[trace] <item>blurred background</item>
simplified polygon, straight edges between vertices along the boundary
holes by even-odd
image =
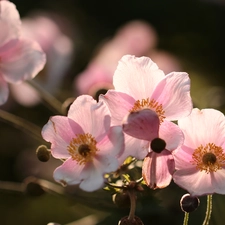
[[[34,80],[42,89],[51,94],[65,107],[70,103],[70,99],[82,94],[90,94],[97,98],[99,93],[104,93],[107,89],[112,87],[112,76],[118,61],[125,54],[133,54],[137,56],[150,56],[166,74],[173,71],[183,71],[189,73],[191,80],[191,93],[195,107],[202,108],[215,108],[225,112],[225,0],[195,0],[181,1],[177,0],[163,1],[152,0],[144,1],[127,0],[115,1],[66,0],[62,1],[44,0],[33,1],[17,0],[13,1],[17,8],[23,21],[23,33],[39,42],[47,56],[47,63],[44,69]],[[43,143],[38,132],[38,138],[34,137],[27,131],[0,120],[0,220],[3,225],[19,224],[24,225],[46,225],[51,222],[68,225],[94,225],[117,224],[120,218],[129,214],[129,209],[119,207],[113,204],[110,193],[102,190],[92,193],[85,193],[74,187],[62,188],[54,183],[52,176],[53,171],[61,163],[53,159],[45,163],[38,160],[35,153],[36,148]],[[179,206],[179,199],[186,192],[172,183],[167,189],[153,191],[146,189],[138,198],[138,203],[136,213],[146,225],[150,224],[165,225],[170,224],[179,225],[183,223],[183,214]],[[56,116],[57,112],[43,102],[38,93],[25,83],[17,86],[11,84],[9,100],[0,108],[36,125],[39,132],[52,114]],[[223,225],[225,220],[225,197],[221,195],[214,195],[213,204],[213,212],[210,225]],[[200,197],[200,207],[190,215],[190,224],[201,224],[205,214],[206,201],[205,197]],[[38,185],[34,185],[36,181],[51,189],[43,190]],[[32,185],[26,185],[32,181]]]

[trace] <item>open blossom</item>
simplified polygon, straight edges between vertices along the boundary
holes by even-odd
[[[200,110],[195,108],[189,116],[178,121],[178,125],[183,131],[185,138],[184,143],[174,155],[176,171],[173,176],[174,182],[191,193],[192,196],[197,196],[216,193],[221,194],[225,194],[225,187],[224,183],[225,177],[225,117],[220,111],[212,109],[206,109]]]
[[[148,148],[148,153],[143,162],[142,171],[142,175],[146,185],[153,189],[159,188],[163,188],[169,185],[172,179],[172,175],[175,169],[175,165],[172,153],[179,147],[183,144],[184,137],[182,132],[178,126],[172,122],[168,121],[164,121],[161,125],[158,116],[153,110],[145,109],[140,111],[129,114],[123,121],[123,128],[124,132],[133,137],[141,139],[146,141],[146,145]]]
[[[1,30],[0,35],[0,104],[4,104],[8,97],[9,92],[7,83],[18,83],[24,80],[31,79],[35,77],[43,68],[45,64],[46,60],[44,53],[38,44],[32,40],[21,37],[21,22],[19,14],[14,4],[8,1],[0,1],[0,26]]]
[[[60,27],[57,22],[58,20],[60,21],[64,18],[58,17],[54,18],[54,17],[50,15],[49,16],[50,12],[39,12],[33,15],[29,16],[22,19],[22,30],[23,36],[29,38],[38,42],[45,53],[48,59],[46,63],[45,70],[41,71],[41,76],[37,76],[34,81],[43,88],[52,94],[55,94],[58,90],[60,85],[68,70],[71,65],[73,55],[74,51],[74,47],[71,38],[61,31]],[[27,106],[31,106],[35,105],[40,102],[40,97],[38,92],[32,87],[24,82],[18,85],[11,85],[11,90],[14,98],[21,104]],[[65,23],[62,24],[66,27],[68,25]]]
[[[177,120],[190,114],[192,107],[192,103],[190,95],[190,80],[188,74],[184,72],[173,72],[165,75],[151,59],[147,57],[137,57],[125,54],[119,62],[118,66],[114,74],[113,83],[116,90],[110,90],[104,95],[100,96],[100,101],[104,101],[108,106],[111,112],[113,125],[121,125],[124,117],[131,113],[140,111],[144,109],[149,109],[155,111],[162,126],[163,121],[169,120]],[[126,144],[124,154],[120,157],[121,161],[125,159],[127,156],[131,155],[139,159],[143,159],[149,151],[149,144],[144,140],[134,138],[128,135],[125,135],[125,142]]]
[[[90,96],[86,95],[82,95],[75,100],[69,109],[68,116],[53,116],[43,128],[42,135],[45,140],[51,143],[51,148],[52,154],[55,158],[64,159],[64,163],[54,171],[54,179],[63,184],[70,184],[68,185],[80,184],[80,188],[86,191],[93,191],[102,187],[104,183],[104,174],[117,170],[119,166],[117,156],[122,153],[124,146],[124,139],[121,126],[115,126],[111,127],[111,119],[109,110],[102,102],[98,103]]]

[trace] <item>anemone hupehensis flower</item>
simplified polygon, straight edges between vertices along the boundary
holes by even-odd
[[[35,41],[25,38],[21,36],[21,22],[19,14],[14,4],[8,1],[0,1],[0,25],[1,29],[0,36],[0,105],[5,103],[8,97],[9,91],[8,87],[8,83],[18,83],[24,80],[31,79],[35,77],[43,68],[45,64],[46,60],[45,54],[40,47]]]
[[[125,54],[119,62],[118,66],[114,74],[113,83],[115,90],[110,90],[104,95],[100,95],[100,101],[104,101],[108,106],[111,112],[112,118],[112,124],[119,125],[125,122],[124,128],[125,136],[125,150],[119,159],[121,164],[125,158],[130,155],[139,159],[144,159],[147,155],[145,171],[148,176],[154,173],[154,179],[150,178],[145,178],[154,182],[149,182],[151,187],[158,187],[155,177],[159,177],[156,173],[162,173],[152,169],[157,157],[159,162],[159,155],[152,153],[151,143],[154,138],[162,138],[158,135],[162,135],[160,131],[166,130],[167,134],[165,138],[172,135],[167,127],[171,127],[171,131],[174,129],[178,130],[178,128],[174,128],[175,124],[168,124],[168,121],[177,120],[186,116],[189,115],[193,107],[190,95],[190,80],[188,74],[184,72],[173,72],[167,75],[165,75],[151,59],[147,57],[137,57]],[[133,115],[147,109],[155,113],[148,113],[151,118],[140,118],[146,113],[140,113],[140,117],[137,119]],[[168,185],[168,180],[171,180],[171,169],[167,168],[169,176],[165,184],[161,181],[159,186],[163,187]],[[134,134],[134,132],[137,128],[140,121],[145,121],[146,130],[144,127]],[[166,144],[167,150],[175,150],[182,141],[182,138],[179,130],[178,133],[179,144],[172,149]],[[171,158],[171,154],[170,154],[164,158],[166,163],[166,158]],[[148,133],[148,139],[144,138]],[[151,171],[147,172],[147,166]],[[150,166],[150,160],[148,163],[148,159],[152,160]],[[126,119],[133,116],[133,119]]]
[[[113,125],[121,125],[124,118],[126,116],[130,113],[137,112],[144,109],[149,109],[154,111],[158,115],[161,126],[164,120],[177,120],[190,114],[193,107],[190,95],[190,80],[188,74],[184,72],[173,72],[167,75],[165,75],[151,59],[147,57],[140,57],[140,58],[130,55],[125,55],[119,62],[118,66],[114,74],[113,83],[115,90],[109,90],[105,95],[101,95],[99,99],[100,101],[104,101],[108,106],[111,112]],[[131,155],[139,159],[143,159],[147,155],[149,147],[144,140],[141,140],[125,135],[126,143],[126,149],[121,157],[121,161],[125,159],[127,156]]]
[[[190,192],[191,195],[198,196],[216,193],[221,194],[225,194],[225,188],[224,184],[225,174],[225,117],[220,111],[213,109],[206,109],[200,110],[195,108],[189,116],[178,121],[178,124],[184,134],[184,143],[174,155],[174,158],[176,167],[176,171],[173,176],[174,182],[178,185]]]
[[[54,116],[50,118],[47,124],[43,127],[42,134],[43,137],[46,141],[51,142],[51,148],[52,154],[55,158],[64,159],[64,163],[54,171],[54,179],[60,183],[69,185],[80,184],[80,188],[86,191],[93,191],[102,187],[104,183],[104,174],[118,170],[119,164],[117,157],[124,150],[124,138],[121,126],[110,126],[111,120],[109,109],[101,102],[97,103],[91,96],[86,95],[82,95],[75,100],[69,109],[68,116]]]

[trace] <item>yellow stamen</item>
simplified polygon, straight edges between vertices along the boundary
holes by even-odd
[[[70,144],[67,148],[67,149],[71,156],[73,160],[76,160],[80,165],[83,164],[84,164],[92,160],[98,150],[96,146],[97,142],[93,136],[91,134],[87,133],[85,134],[80,134],[71,140]]]
[[[196,148],[192,156],[193,161],[190,162],[197,167],[200,171],[205,171],[206,173],[215,172],[225,166],[225,156],[224,151],[220,146],[216,146],[216,145],[212,143],[209,143],[205,146],[200,145],[197,149]]]
[[[147,99],[137,100],[134,104],[133,108],[129,111],[131,112],[135,112],[139,111],[143,109],[149,109],[154,110],[157,114],[159,118],[161,124],[163,122],[165,118],[164,113],[165,115],[165,111],[163,109],[162,104],[160,104],[156,101],[154,99],[150,100],[148,97]]]

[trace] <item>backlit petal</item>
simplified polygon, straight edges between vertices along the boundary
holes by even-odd
[[[134,56],[129,55],[125,55],[119,62],[118,66],[114,74],[113,81],[114,86],[116,91],[124,92],[128,94],[137,100],[145,99],[152,96],[153,91],[159,82],[159,81],[163,79],[165,75],[151,59],[147,57],[142,57],[138,58]]]
[[[87,95],[81,95],[76,99],[70,107],[68,114],[68,117],[72,119],[76,122],[80,124],[80,125],[83,129],[85,133],[89,133],[93,136],[95,137],[96,141],[97,141],[101,140],[108,130],[109,131],[111,118],[110,117],[110,113],[106,105],[102,102],[97,103],[91,96]]]
[[[42,135],[44,139],[52,144],[51,146],[52,154],[55,158],[66,158],[70,157],[69,153],[67,150],[67,148],[71,141],[75,136],[75,134],[79,134],[83,133],[83,131],[81,127],[76,123],[72,120],[64,116],[55,116],[50,118],[47,124],[43,127],[42,131]]]
[[[153,110],[145,109],[140,111],[131,113],[126,116],[123,121],[123,131],[127,134],[133,137],[144,140],[150,141],[157,137],[158,137],[159,125],[160,124],[158,115]]]
[[[0,65],[1,71],[6,81],[12,83],[17,83],[22,81],[25,80],[34,78],[43,68],[45,64],[46,60],[45,54],[37,43],[30,40],[23,39],[19,41],[11,48],[8,51],[1,55],[1,60]]]
[[[155,99],[158,103],[162,104],[165,114],[167,120],[177,120],[186,116],[190,114],[193,107],[192,102],[190,95],[190,80],[187,73],[178,72],[174,72],[165,76],[158,84],[152,95],[152,99]]]
[[[144,160],[143,162],[142,173],[143,178],[146,183],[151,189],[164,188],[169,185],[172,179],[172,175],[174,171],[175,167],[173,157],[169,151],[165,150],[160,153],[151,152],[148,155]]]

